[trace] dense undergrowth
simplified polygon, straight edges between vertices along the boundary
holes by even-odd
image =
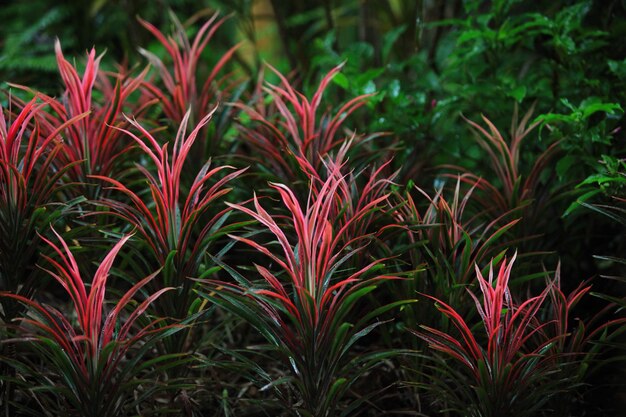
[[[621,2],[561,1],[544,7],[529,1],[464,1],[439,2],[235,2],[217,5],[234,15],[196,10],[184,24],[173,13],[168,22],[149,23],[155,7],[130,1],[140,14],[127,35],[106,30],[103,19],[123,19],[116,9],[95,0],[85,11],[60,2],[21,35],[4,39],[0,70],[7,79],[0,124],[0,414],[8,416],[392,416],[618,416],[625,406],[624,373],[626,174],[622,106],[626,76],[626,52],[621,42],[625,12]],[[97,28],[90,34],[117,51],[103,53],[100,45],[70,57],[68,50],[91,38],[57,25],[77,13]],[[27,13],[15,4],[1,12],[23,18]],[[264,52],[263,36],[280,41],[281,53],[275,45]],[[172,2],[181,18],[187,3]],[[272,11],[270,23],[259,16]]]

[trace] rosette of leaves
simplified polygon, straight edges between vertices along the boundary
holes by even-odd
[[[251,280],[235,269],[221,262],[222,267],[235,281],[204,281],[208,291],[202,296],[245,319],[267,340],[274,358],[283,364],[285,376],[273,379],[267,376],[265,389],[274,388],[291,414],[306,416],[345,416],[357,410],[372,393],[367,393],[353,401],[346,401],[346,395],[357,379],[397,351],[351,352],[359,342],[382,323],[379,319],[385,312],[409,301],[398,301],[378,307],[359,315],[359,306],[381,283],[398,277],[385,273],[384,259],[371,259],[355,268],[348,268],[349,261],[361,251],[372,238],[370,234],[346,236],[352,225],[379,208],[387,200],[387,194],[369,200],[344,223],[337,222],[331,213],[341,195],[339,191],[342,176],[335,172],[307,199],[306,206],[301,204],[291,189],[282,184],[269,184],[279,193],[282,204],[289,212],[286,216],[268,213],[255,195],[253,209],[237,204],[230,204],[233,208],[250,216],[271,232],[276,241],[264,245],[246,236],[232,236],[232,238],[249,246],[271,260],[271,266],[254,265],[261,281]]]
[[[43,132],[37,120],[45,105],[36,96],[22,107],[18,114],[14,114],[1,108],[0,125],[0,291],[10,291],[30,298],[38,285],[34,280],[37,271],[33,266],[36,262],[41,248],[37,232],[53,223],[67,211],[74,202],[59,203],[57,194],[62,188],[61,180],[73,165],[61,162],[57,157],[63,146],[61,132],[68,126],[86,116],[78,115],[51,132]],[[16,316],[20,308],[12,301],[4,299],[0,303],[2,307],[1,317],[3,321],[9,321]]]
[[[153,102],[131,100],[131,96],[139,87],[147,72],[147,68],[135,78],[122,68],[119,73],[106,73],[99,68],[102,55],[97,56],[94,47],[88,52],[83,73],[80,74],[77,65],[67,60],[63,54],[59,39],[54,45],[59,74],[65,88],[61,97],[57,98],[36,92],[49,105],[50,111],[41,113],[38,121],[43,131],[48,133],[60,130],[59,126],[63,127],[64,140],[56,158],[63,163],[72,167],[67,171],[68,181],[74,185],[66,191],[71,198],[84,195],[90,198],[98,198],[102,188],[92,183],[92,175],[111,175],[119,177],[124,174],[130,160],[129,156],[133,143],[127,140],[119,129],[128,126],[128,121],[122,116],[124,111],[132,113],[137,119]],[[33,91],[25,86],[15,86],[21,89]],[[80,116],[80,120],[71,123],[67,121],[75,120]]]
[[[336,110],[324,102],[323,97],[332,79],[340,72],[342,65],[338,65],[327,73],[322,79],[311,97],[298,90],[292,81],[272,67],[268,66],[281,82],[275,85],[270,83],[259,85],[250,103],[237,102],[232,104],[242,112],[238,126],[241,138],[251,151],[248,156],[263,173],[293,187],[297,184],[309,184],[309,175],[324,176],[324,161],[342,152],[347,153],[351,159],[351,166],[356,173],[365,168],[372,157],[364,144],[382,134],[362,135],[347,131],[346,119],[366,103],[371,94],[360,95],[345,102]],[[340,150],[347,144],[351,144],[348,149]]]
[[[69,314],[49,305],[9,292],[0,292],[0,298],[13,300],[25,305],[28,314],[15,320],[15,324],[9,330],[16,335],[10,342],[20,344],[19,356],[12,358],[3,357],[2,361],[15,369],[15,376],[3,375],[0,379],[10,379],[20,393],[8,406],[11,411],[31,415],[91,417],[128,415],[144,408],[148,411],[153,405],[146,405],[160,391],[167,388],[179,389],[175,382],[162,380],[162,372],[172,366],[182,365],[187,359],[179,355],[155,355],[155,345],[181,328],[175,325],[161,326],[162,319],[155,319],[145,314],[148,307],[163,294],[174,289],[165,287],[140,299],[138,295],[161,271],[156,272],[140,280],[109,306],[105,299],[110,271],[118,253],[131,235],[124,236],[107,254],[90,281],[83,276],[67,243],[54,231],[60,245],[43,238],[55,253],[54,257],[45,256],[50,268],[45,270],[62,288],[70,301]]]
[[[246,170],[238,170],[226,165],[213,166],[211,160],[205,162],[190,185],[184,181],[183,171],[199,133],[210,121],[215,108],[198,122],[191,132],[187,133],[191,111],[186,112],[173,142],[161,145],[154,135],[135,120],[127,120],[139,133],[123,130],[138,146],[151,165],[136,165],[147,186],[148,192],[143,188],[135,188],[112,177],[98,176],[93,177],[107,184],[112,197],[100,199],[97,203],[110,209],[107,213],[121,219],[138,232],[134,245],[139,255],[133,263],[140,270],[147,272],[164,268],[159,277],[146,285],[153,291],[172,285],[176,290],[159,298],[152,306],[157,315],[181,320],[200,312],[200,303],[195,292],[199,283],[191,279],[212,274],[215,265],[208,255],[209,251],[218,252],[216,241],[241,226],[227,223],[229,208],[223,204],[224,197],[232,190],[228,184]],[[180,352],[189,348],[188,328],[169,340],[168,352]],[[125,200],[116,196],[124,196]]]
[[[553,322],[541,319],[541,310],[549,294],[549,288],[522,302],[514,301],[508,286],[515,257],[511,261],[503,260],[495,277],[491,267],[486,280],[477,266],[476,273],[483,300],[471,292],[484,332],[480,332],[450,305],[431,296],[425,295],[434,300],[437,308],[451,323],[450,330],[442,330],[422,325],[421,330],[413,333],[428,343],[429,347],[444,356],[435,355],[425,367],[426,383],[422,386],[431,391],[435,407],[455,414],[480,417],[511,415],[520,416],[535,416],[544,411],[549,400],[568,385],[569,380],[559,372],[558,363],[559,352],[553,347],[564,334],[552,336],[545,331]]]
[[[144,48],[139,49],[140,53],[146,57],[155,70],[155,76],[142,81],[144,100],[157,100],[166,122],[177,127],[187,117],[189,129],[193,129],[199,124],[207,113],[214,112],[218,102],[235,101],[241,93],[241,79],[228,70],[229,64],[240,44],[236,44],[223,53],[219,54],[216,62],[211,62],[213,57],[205,52],[219,29],[228,20],[229,16],[221,17],[218,11],[201,25],[191,40],[188,34],[189,28],[184,27],[174,14],[170,14],[173,25],[173,32],[167,35],[149,22],[139,18],[139,23],[157,40],[160,47],[164,48],[166,56],[162,57]],[[214,124],[204,125],[199,134],[199,139],[195,145],[190,163],[193,169],[200,167],[208,157],[221,156],[224,137],[232,120],[235,109],[229,106],[220,106],[214,118]]]

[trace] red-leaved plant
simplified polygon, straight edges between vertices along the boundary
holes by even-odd
[[[220,13],[216,13],[199,28],[192,41],[188,36],[186,30],[174,15],[171,16],[175,29],[171,35],[167,36],[149,22],[139,19],[140,24],[150,32],[164,48],[171,62],[169,63],[147,50],[140,48],[141,52],[156,70],[160,83],[153,79],[145,80],[142,84],[145,96],[148,100],[155,99],[159,102],[166,119],[175,126],[179,126],[186,117],[191,129],[195,128],[208,112],[214,112],[218,102],[231,98],[231,91],[238,81],[230,74],[221,75],[238,48],[239,44],[232,47],[222,55],[212,68],[205,69],[208,74],[203,74],[203,62],[201,56],[218,29],[225,23],[229,16],[218,19]],[[200,159],[218,155],[220,142],[225,126],[232,114],[232,108],[223,106],[219,126],[214,126],[216,131],[213,137],[207,137],[207,125],[199,133],[200,139],[195,147]],[[187,116],[190,109],[191,113]]]
[[[108,253],[89,282],[82,274],[68,244],[55,232],[60,246],[42,237],[54,251],[55,257],[45,256],[52,269],[45,269],[62,287],[70,301],[72,314],[68,315],[53,307],[14,293],[0,292],[0,298],[14,300],[23,304],[29,312],[12,329],[18,337],[8,342],[20,343],[25,350],[16,359],[2,358],[16,370],[18,377],[13,380],[25,394],[25,398],[37,398],[33,404],[16,401],[12,406],[24,412],[48,415],[70,415],[78,417],[98,417],[126,415],[129,411],[138,409],[161,388],[156,377],[160,370],[182,363],[183,358],[174,356],[153,357],[155,343],[179,329],[175,326],[164,327],[159,324],[162,319],[148,320],[145,313],[149,306],[164,293],[174,288],[168,287],[162,288],[140,301],[134,301],[134,296],[160,273],[160,270],[140,280],[118,299],[111,308],[106,306],[105,297],[110,270],[118,253],[130,236],[125,236]],[[73,324],[72,316],[77,318]]]
[[[531,108],[519,122],[517,106],[512,120],[509,141],[503,135],[491,121],[483,116],[486,128],[473,121],[467,120],[475,134],[476,141],[489,158],[490,167],[494,174],[496,181],[490,181],[464,169],[454,166],[447,167],[464,172],[460,179],[476,189],[477,199],[490,220],[498,220],[507,223],[512,219],[523,218],[526,220],[519,224],[518,238],[528,239],[542,232],[541,226],[548,204],[555,195],[549,181],[544,184],[541,177],[550,162],[558,152],[558,142],[550,144],[532,163],[527,170],[522,163],[520,154],[523,142],[540,122],[529,122],[535,108]]]
[[[540,312],[550,291],[549,286],[540,294],[519,303],[514,300],[509,289],[511,270],[515,260],[515,255],[509,263],[504,258],[496,277],[490,267],[488,279],[484,278],[477,266],[476,273],[482,294],[482,300],[470,292],[484,328],[484,336],[480,335],[453,307],[442,301],[434,298],[438,310],[448,318],[456,334],[449,333],[427,326],[421,326],[422,330],[414,333],[427,342],[431,348],[442,353],[446,358],[441,358],[428,371],[426,387],[434,392],[435,401],[441,409],[457,412],[461,415],[480,417],[515,416],[534,416],[543,411],[546,403],[569,382],[557,367],[559,352],[554,347],[565,334],[546,336],[545,329],[553,324],[551,320],[543,321]]]
[[[153,103],[147,102],[131,107],[129,96],[138,89],[147,72],[147,68],[135,78],[122,72],[114,74],[115,81],[113,85],[106,74],[100,70],[99,66],[102,55],[96,57],[96,49],[91,49],[88,54],[84,72],[81,76],[75,66],[64,57],[59,40],[55,45],[57,64],[65,90],[61,98],[57,99],[43,94],[38,95],[50,106],[51,112],[43,113],[39,121],[43,129],[52,132],[65,125],[63,146],[56,157],[60,162],[71,167],[68,171],[69,181],[74,184],[67,192],[73,197],[84,195],[91,199],[100,195],[100,187],[90,184],[89,175],[120,176],[128,159],[127,155],[133,144],[116,127],[126,126],[126,121],[121,115],[125,109],[138,117]],[[82,115],[81,120],[68,125],[68,121]]]
[[[264,284],[254,283],[226,264],[221,265],[237,282],[211,281],[205,282],[211,291],[204,296],[243,318],[256,328],[276,350],[284,364],[290,368],[288,377],[270,382],[266,387],[276,387],[289,382],[298,395],[290,411],[302,415],[319,417],[324,416],[347,415],[358,407],[358,401],[345,408],[340,407],[342,397],[346,394],[357,377],[391,352],[372,354],[350,355],[350,347],[382,323],[375,318],[390,309],[407,301],[400,301],[374,309],[358,318],[353,317],[359,302],[375,289],[380,282],[396,277],[381,272],[383,259],[373,259],[355,269],[346,270],[346,263],[365,247],[372,235],[345,236],[351,225],[380,208],[386,199],[386,195],[371,200],[359,208],[348,221],[341,225],[335,222],[332,211],[341,195],[339,189],[342,177],[335,172],[329,176],[317,192],[311,194],[304,208],[289,188],[282,184],[270,184],[280,195],[282,203],[288,211],[288,216],[272,215],[263,208],[255,196],[253,209],[235,203],[230,206],[255,219],[271,232],[278,242],[278,251],[246,237],[232,236],[235,240],[245,243],[269,258],[274,266],[273,271],[262,265],[254,265]],[[289,238],[291,229],[295,234],[295,240]]]
[[[336,183],[336,196],[329,209],[329,217],[334,219],[335,226],[339,228],[345,227],[342,244],[355,237],[378,233],[383,225],[378,224],[385,215],[387,210],[380,204],[387,202],[392,184],[397,174],[384,175],[391,161],[384,162],[378,167],[374,167],[370,172],[366,169],[356,173],[352,171],[346,172],[350,165],[347,155],[352,147],[352,140],[348,140],[340,146],[336,153],[322,161],[323,165],[322,169],[313,167],[309,161],[301,157],[297,157],[299,165],[308,178],[308,190],[313,196],[317,196],[329,178],[334,176]],[[367,211],[365,215],[360,215],[367,206],[377,207],[376,209]],[[392,222],[392,218],[388,217],[382,221]]]
[[[504,255],[504,248],[508,242],[504,238],[511,227],[518,223],[519,218],[502,225],[502,216],[487,222],[479,215],[472,214],[468,207],[475,202],[475,185],[467,191],[462,190],[461,183],[464,179],[463,175],[457,179],[451,198],[446,198],[445,188],[440,188],[433,197],[417,186],[414,190],[428,202],[426,209],[420,212],[412,195],[408,193],[404,196],[399,196],[399,204],[394,213],[399,224],[406,225],[409,231],[411,242],[421,241],[426,242],[424,246],[414,246],[417,251],[421,249],[422,255],[415,255],[414,265],[422,258],[431,265],[429,284],[435,286],[426,290],[429,294],[434,295],[432,291],[452,286],[467,285],[473,280],[473,266],[491,258],[498,262]],[[444,282],[434,282],[444,278]]]
[[[128,202],[110,198],[101,199],[98,203],[111,209],[110,213],[124,220],[137,231],[139,240],[151,256],[145,261],[152,269],[163,268],[161,279],[153,281],[154,290],[163,286],[174,286],[177,290],[162,297],[154,304],[159,315],[184,319],[191,313],[190,309],[196,297],[193,290],[197,283],[188,278],[200,276],[211,262],[207,257],[207,251],[214,241],[233,229],[236,225],[224,225],[229,209],[222,205],[222,199],[230,190],[226,185],[246,169],[236,170],[230,166],[211,166],[211,160],[207,161],[197,174],[192,184],[187,188],[181,179],[186,161],[199,132],[211,119],[214,110],[203,117],[189,134],[186,133],[190,115],[189,110],[182,120],[174,142],[161,145],[153,135],[135,120],[127,121],[140,132],[140,136],[128,130],[121,130],[136,143],[156,169],[154,174],[148,168],[137,164],[137,168],[144,178],[150,193],[140,194],[114,178],[102,176],[93,177],[111,185],[110,189],[119,192],[127,198]]]
[[[548,282],[550,298],[549,316],[553,318],[552,324],[542,330],[542,338],[555,338],[553,349],[558,353],[554,366],[564,373],[568,381],[567,390],[563,390],[550,402],[550,408],[558,415],[575,415],[577,407],[585,401],[585,395],[591,391],[590,383],[593,377],[601,375],[612,362],[602,358],[607,352],[620,346],[617,342],[626,329],[626,319],[621,311],[626,304],[623,298],[609,297],[602,294],[592,294],[607,301],[603,308],[593,314],[587,314],[587,319],[576,316],[576,308],[591,292],[592,286],[589,281],[582,282],[568,294],[561,289],[561,273],[559,264],[552,279]],[[594,389],[605,389],[608,387],[601,384]],[[614,406],[610,403],[609,408]]]
[[[267,65],[280,79],[280,85],[267,84],[262,89],[270,100],[270,104],[266,105],[266,99],[260,90],[251,105],[232,103],[235,107],[240,108],[250,119],[250,125],[240,124],[241,138],[250,146],[255,162],[283,181],[292,184],[298,179],[302,179],[300,174],[313,170],[321,176],[323,172],[323,161],[329,157],[332,151],[336,151],[347,142],[350,136],[354,136],[351,149],[367,140],[371,139],[377,135],[367,136],[348,134],[343,130],[346,118],[365,103],[369,95],[361,95],[350,100],[334,111],[322,107],[323,95],[332,79],[341,69],[341,65],[334,68],[324,76],[313,96],[309,100],[303,93],[296,90],[286,77],[272,67]],[[356,162],[353,157],[352,166],[356,168]]]
[[[37,232],[59,218],[72,203],[68,201],[65,205],[56,204],[55,194],[61,189],[61,180],[71,166],[56,159],[63,146],[59,133],[85,116],[84,114],[74,117],[51,132],[42,132],[37,120],[45,106],[36,97],[23,105],[18,115],[6,114],[0,106],[0,190],[0,291],[10,291],[30,298],[38,284],[33,281],[33,267],[37,260],[40,248]],[[7,321],[15,317],[18,306],[7,299],[0,301],[0,318]]]
[[[37,233],[64,216],[77,200],[58,205],[55,197],[62,187],[61,180],[71,166],[60,163],[56,158],[62,147],[60,131],[83,116],[77,116],[54,131],[43,134],[37,121],[45,106],[36,97],[27,103],[21,103],[15,106],[22,109],[15,116],[9,109],[6,113],[0,105],[0,291],[7,291],[29,297],[42,288],[41,275],[34,266],[38,259],[42,250],[41,242]],[[13,299],[0,298],[0,323],[8,323],[23,312],[23,306]],[[4,414],[10,415],[9,403],[14,392],[9,381],[0,381],[0,401],[4,406]],[[11,343],[0,346],[0,356],[15,357],[15,346]],[[0,373],[8,377],[15,372],[4,365],[0,365]],[[4,330],[0,328],[0,340],[7,338]]]
[[[396,192],[392,212],[398,227],[393,228],[391,251],[401,257],[410,273],[409,278],[392,287],[394,298],[400,298],[408,294],[424,293],[455,306],[458,313],[463,315],[473,313],[471,298],[465,289],[475,282],[474,265],[484,265],[490,258],[494,262],[501,260],[509,242],[507,232],[518,220],[499,226],[497,221],[486,222],[478,216],[472,215],[474,200],[473,188],[464,191],[459,178],[452,193],[442,187],[431,196],[417,186],[405,193]],[[425,324],[444,331],[449,331],[449,319],[432,313],[432,308],[425,303],[415,303],[404,308],[400,314],[409,329]],[[423,349],[423,341],[412,337],[403,337],[404,343],[418,349]],[[423,367],[422,357],[417,355],[409,357],[413,362],[410,368]],[[421,379],[422,375],[417,374],[410,376],[416,381]],[[417,205],[423,200],[423,206]],[[414,196],[423,197],[417,200]]]

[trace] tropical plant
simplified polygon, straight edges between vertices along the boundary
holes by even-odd
[[[56,159],[72,167],[68,171],[69,181],[75,184],[70,190],[73,197],[84,195],[90,198],[96,198],[100,192],[100,187],[89,182],[89,175],[121,175],[128,159],[126,155],[132,147],[132,142],[125,141],[121,132],[116,127],[125,127],[126,120],[121,116],[124,110],[132,112],[138,118],[152,102],[146,102],[132,108],[129,98],[139,87],[147,69],[135,78],[123,71],[113,75],[115,81],[113,85],[107,75],[99,69],[100,61],[103,55],[96,57],[95,48],[89,51],[83,75],[79,75],[75,66],[64,57],[59,39],[54,43],[58,68],[65,88],[63,98],[57,99],[40,93],[41,98],[50,106],[51,112],[43,113],[39,121],[43,129],[50,132],[58,130],[59,126],[65,126],[65,141]],[[68,124],[67,122],[79,116],[83,116],[79,122]],[[17,86],[28,91],[28,87]]]
[[[487,124],[487,129],[472,121],[467,120],[474,131],[476,141],[489,157],[491,163],[490,167],[495,174],[496,182],[489,181],[469,172],[465,172],[461,179],[484,193],[483,202],[486,210],[493,209],[493,216],[496,217],[511,213],[520,215],[541,212],[541,208],[548,202],[550,188],[540,186],[542,182],[541,175],[548,165],[558,149],[558,142],[553,143],[539,156],[534,160],[528,172],[522,172],[522,162],[520,156],[522,142],[539,123],[539,120],[529,124],[533,111],[532,107],[518,123],[517,106],[516,106],[511,126],[510,141],[506,141],[496,126],[483,116],[483,121]]]
[[[555,366],[565,375],[569,382],[569,390],[558,393],[549,405],[551,409],[557,411],[559,415],[581,415],[576,405],[585,403],[593,390],[611,389],[610,377],[607,381],[597,383],[592,387],[592,381],[600,375],[607,377],[611,370],[607,366],[613,361],[606,361],[601,357],[616,348],[620,348],[619,337],[626,329],[626,320],[620,312],[620,305],[625,305],[624,301],[617,298],[591,292],[592,286],[589,281],[581,282],[578,286],[568,293],[561,289],[561,272],[558,266],[553,279],[548,282],[550,301],[547,315],[553,319],[551,325],[542,330],[546,333],[543,337],[555,337],[554,349],[557,353]],[[579,317],[576,309],[579,304],[584,303],[589,293],[608,301],[603,307],[583,318]],[[607,404],[602,411],[609,412],[614,406]],[[620,361],[624,359],[617,356],[616,360]]]
[[[389,229],[392,253],[396,253],[401,261],[399,265],[408,272],[409,278],[389,287],[392,299],[397,299],[409,294],[423,293],[436,298],[456,307],[458,313],[470,321],[476,314],[466,289],[475,283],[475,265],[484,266],[490,258],[494,263],[501,260],[508,246],[516,243],[510,239],[509,231],[520,219],[499,226],[498,220],[487,220],[483,218],[481,205],[475,201],[474,188],[464,189],[461,178],[457,178],[456,185],[452,191],[445,187],[438,188],[433,197],[410,182],[407,191],[395,193],[391,211],[398,226]],[[399,314],[398,320],[409,330],[423,324],[446,332],[451,330],[451,324],[447,317],[435,314],[427,303],[416,303],[405,307]],[[403,359],[408,372],[406,376],[414,384],[416,400],[412,406],[421,412],[422,403],[418,400],[423,393],[419,384],[428,382],[423,373],[413,373],[410,369],[423,369],[431,364],[431,358],[423,355],[410,355]],[[426,347],[423,341],[404,332],[392,337],[388,337],[386,343],[393,345],[398,343],[421,352]]]
[[[79,115],[52,132],[42,133],[37,118],[45,105],[36,97],[23,106],[17,115],[0,107],[0,193],[0,291],[8,291],[30,298],[35,292],[42,289],[46,281],[34,266],[43,249],[38,233],[64,216],[80,199],[61,204],[56,201],[56,193],[62,189],[61,180],[71,166],[59,164],[55,157],[60,151],[62,147],[60,131],[84,116]],[[3,298],[0,302],[0,319],[2,323],[8,323],[23,312],[23,306],[14,300]],[[13,395],[13,388],[4,380],[0,385],[0,396],[2,403],[7,404]],[[11,344],[3,344],[0,351],[2,355],[12,356],[15,352],[15,346]],[[2,364],[0,371],[8,376],[13,371]],[[0,333],[0,339],[6,339],[6,334],[3,329]]]
[[[384,415],[555,416],[619,415],[624,406],[624,318],[626,178],[624,114],[621,103],[626,102],[626,7],[623,0],[490,1],[234,0],[99,0],[69,1],[35,0],[0,7],[0,77],[17,83],[1,98],[0,149],[0,414],[11,416],[63,415],[374,416]]]
[[[375,259],[354,269],[345,270],[345,264],[371,241],[372,235],[344,236],[350,225],[380,208],[388,196],[384,195],[365,204],[343,226],[335,223],[331,213],[341,195],[339,191],[341,176],[335,170],[317,192],[310,195],[304,208],[291,190],[283,184],[270,184],[278,193],[289,214],[285,217],[268,213],[254,196],[254,210],[238,204],[229,204],[233,208],[250,216],[267,228],[277,240],[282,257],[270,248],[247,237],[231,236],[236,240],[246,244],[268,257],[277,268],[274,272],[264,266],[254,264],[265,285],[256,283],[222,262],[222,266],[236,282],[205,281],[209,290],[203,296],[246,320],[262,334],[289,369],[286,377],[268,381],[266,388],[289,384],[297,394],[295,401],[287,401],[292,407],[291,412],[309,416],[349,415],[368,397],[367,395],[343,408],[341,401],[357,378],[392,352],[350,354],[350,348],[382,323],[376,319],[385,312],[407,301],[398,301],[377,308],[357,318],[358,304],[382,282],[396,277],[383,273],[383,259]],[[286,227],[293,228],[296,241],[290,241]]]
[[[323,161],[331,156],[331,152],[336,151],[345,143],[352,143],[352,164],[356,172],[360,171],[357,164],[363,163],[363,142],[376,136],[352,135],[350,142],[343,125],[347,117],[359,108],[364,105],[369,95],[362,95],[354,98],[345,103],[336,111],[324,110],[322,106],[322,98],[330,82],[341,70],[341,65],[334,68],[323,77],[311,99],[301,92],[297,91],[289,80],[277,70],[268,65],[272,72],[277,75],[280,81],[279,85],[266,83],[265,87],[258,86],[252,105],[241,103],[233,103],[235,107],[240,108],[249,119],[249,125],[241,123],[238,127],[241,133],[241,138],[251,148],[255,163],[282,181],[291,184],[301,181],[308,184],[308,178],[302,178],[301,173],[317,172],[320,177],[323,173]],[[359,153],[353,148],[360,148]],[[263,96],[262,91],[268,96]],[[360,161],[355,160],[360,157]]]
[[[223,54],[212,68],[204,68],[203,53],[216,32],[228,18],[228,16],[218,19],[220,13],[214,13],[199,29],[191,42],[186,30],[174,14],[170,15],[175,28],[172,34],[166,37],[158,28],[143,19],[139,19],[140,24],[150,32],[165,49],[167,56],[171,61],[170,65],[157,55],[140,47],[140,51],[156,70],[161,83],[151,80],[146,80],[141,84],[147,100],[157,99],[166,119],[175,126],[179,126],[188,113],[189,125],[191,129],[195,128],[208,112],[214,112],[218,103],[235,99],[238,93],[232,91],[238,81],[230,72],[221,76],[240,44],[236,44]],[[221,141],[233,113],[231,107],[222,106],[217,116],[218,122],[211,125],[205,125],[200,134],[194,152],[199,156],[198,161],[194,161],[194,167],[203,165],[206,158],[219,155],[221,151]],[[213,129],[210,136],[207,129]]]
[[[60,133],[67,127],[85,117],[85,114],[78,115],[51,132],[43,132],[36,120],[46,105],[36,97],[23,106],[16,116],[0,107],[1,114],[0,121],[0,291],[10,291],[29,298],[41,284],[35,281],[35,270],[33,266],[37,261],[41,248],[37,233],[58,219],[73,203],[57,204],[56,194],[61,188],[61,180],[71,166],[55,159],[63,147]],[[3,321],[9,321],[17,315],[13,307],[20,308],[9,300],[4,299],[0,303],[2,311],[0,315]]]
[[[509,230],[519,222],[518,218],[500,226],[500,219],[486,220],[481,216],[482,210],[473,193],[475,188],[464,191],[461,177],[458,177],[451,199],[446,197],[447,188],[443,187],[438,190],[433,197],[418,187],[414,186],[415,197],[408,190],[404,193],[396,192],[391,211],[398,226],[394,232],[394,244],[391,249],[392,253],[397,253],[411,272],[411,279],[404,280],[394,287],[396,298],[404,294],[424,293],[437,298],[457,307],[462,315],[474,313],[465,288],[475,283],[475,265],[485,266],[489,259],[497,263],[503,258],[507,248],[515,243],[509,235]],[[432,315],[425,303],[417,303],[404,309],[402,314],[403,320],[410,329],[422,324],[447,327],[448,320]],[[421,204],[422,199],[426,205]]]
[[[482,301],[470,291],[484,329],[484,336],[479,336],[469,323],[450,305],[433,297],[425,295],[435,301],[437,309],[448,319],[458,334],[449,333],[423,325],[415,334],[428,343],[429,347],[441,353],[452,361],[437,357],[428,374],[427,379],[439,408],[463,415],[484,417],[508,415],[533,416],[545,411],[546,403],[570,381],[559,374],[559,368],[554,365],[559,353],[552,347],[566,334],[559,334],[552,337],[539,337],[545,328],[551,325],[551,321],[542,321],[539,313],[549,294],[549,287],[539,295],[520,302],[515,302],[508,286],[516,255],[509,261],[503,259],[496,277],[490,267],[488,279],[484,278],[480,270],[476,267],[477,278],[482,294]]]
[[[421,240],[427,242],[423,258],[428,259],[433,268],[432,276],[447,276],[455,280],[453,285],[466,285],[472,282],[474,265],[484,264],[487,259],[494,259],[497,263],[504,255],[504,248],[510,243],[505,240],[507,231],[520,221],[515,219],[501,226],[503,216],[489,221],[482,218],[481,207],[473,207],[477,214],[468,208],[472,205],[477,206],[475,194],[476,184],[466,191],[462,191],[461,184],[466,177],[459,175],[450,200],[445,198],[445,188],[440,188],[432,198],[423,190],[417,187],[414,188],[428,204],[422,215],[411,194],[407,193],[406,197],[396,211],[397,218],[400,223],[415,227],[413,242]],[[450,286],[450,282],[442,286]]]
[[[139,253],[150,253],[149,257],[145,260],[148,270],[163,268],[160,278],[147,285],[155,291],[165,286],[174,286],[176,290],[160,298],[154,305],[158,315],[182,320],[188,316],[196,298],[194,290],[198,283],[188,278],[200,276],[210,269],[211,261],[207,257],[207,252],[215,240],[238,227],[237,225],[224,225],[229,209],[218,204],[231,189],[226,187],[229,182],[240,175],[246,169],[236,170],[230,166],[211,166],[211,160],[207,161],[198,173],[189,188],[181,181],[182,172],[189,154],[202,128],[211,120],[214,109],[199,121],[190,134],[186,133],[191,113],[188,111],[182,121],[170,151],[169,143],[161,145],[153,135],[135,120],[128,119],[129,124],[139,131],[140,136],[128,130],[120,129],[121,132],[131,137],[156,168],[156,173],[151,173],[147,167],[137,164],[137,168],[145,180],[151,193],[145,194],[136,192],[115,178],[103,176],[92,176],[128,198],[128,202],[112,198],[103,198],[96,203],[112,209],[109,213],[122,219],[137,232],[142,247]]]
[[[164,293],[171,291],[172,287],[161,288],[141,301],[134,301],[135,297],[160,271],[141,279],[117,300],[112,308],[107,307],[105,298],[110,271],[117,254],[131,235],[124,236],[105,256],[90,283],[82,276],[77,263],[67,243],[53,230],[59,242],[59,246],[46,239],[42,238],[55,252],[56,258],[45,256],[52,269],[45,269],[62,287],[71,301],[71,316],[76,317],[76,324],[60,310],[17,294],[2,292],[0,297],[17,301],[27,307],[28,315],[20,318],[12,330],[16,332],[16,338],[10,341],[20,344],[25,350],[15,359],[1,358],[15,369],[17,377],[11,379],[22,392],[24,398],[36,398],[33,403],[17,400],[11,406],[29,415],[40,413],[48,416],[64,414],[85,417],[126,415],[132,410],[140,410],[153,395],[168,385],[160,383],[160,373],[169,367],[180,365],[186,360],[178,355],[154,356],[155,343],[180,329],[174,325],[164,327],[160,325],[161,319],[149,319],[146,315],[147,308]],[[170,382],[169,389],[177,385]]]

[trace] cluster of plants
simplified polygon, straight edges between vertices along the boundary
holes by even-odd
[[[63,39],[40,38],[36,45],[55,48],[52,67],[21,68],[17,58],[21,39],[35,40],[40,29],[53,27],[55,10],[73,10],[61,2],[29,32],[4,45],[3,75],[20,75],[3,92],[0,125],[0,413],[9,416],[334,416],[431,415],[488,417],[618,415],[624,405],[625,283],[626,172],[622,106],[626,60],[614,43],[622,30],[614,20],[624,12],[621,2],[610,2],[610,14],[604,17],[592,1],[561,1],[558,7],[517,1],[395,2],[231,2],[232,15],[196,10],[184,23],[172,13],[168,23],[137,17],[130,39],[117,34],[106,45],[146,40],[117,64],[98,46],[70,58]],[[273,9],[273,20],[265,25],[278,32],[284,54],[275,62],[262,62],[262,31],[255,29],[256,9]],[[81,11],[95,23],[105,18],[106,2],[93,1]],[[61,87],[56,91],[48,79],[30,83],[41,72],[54,73]]]

